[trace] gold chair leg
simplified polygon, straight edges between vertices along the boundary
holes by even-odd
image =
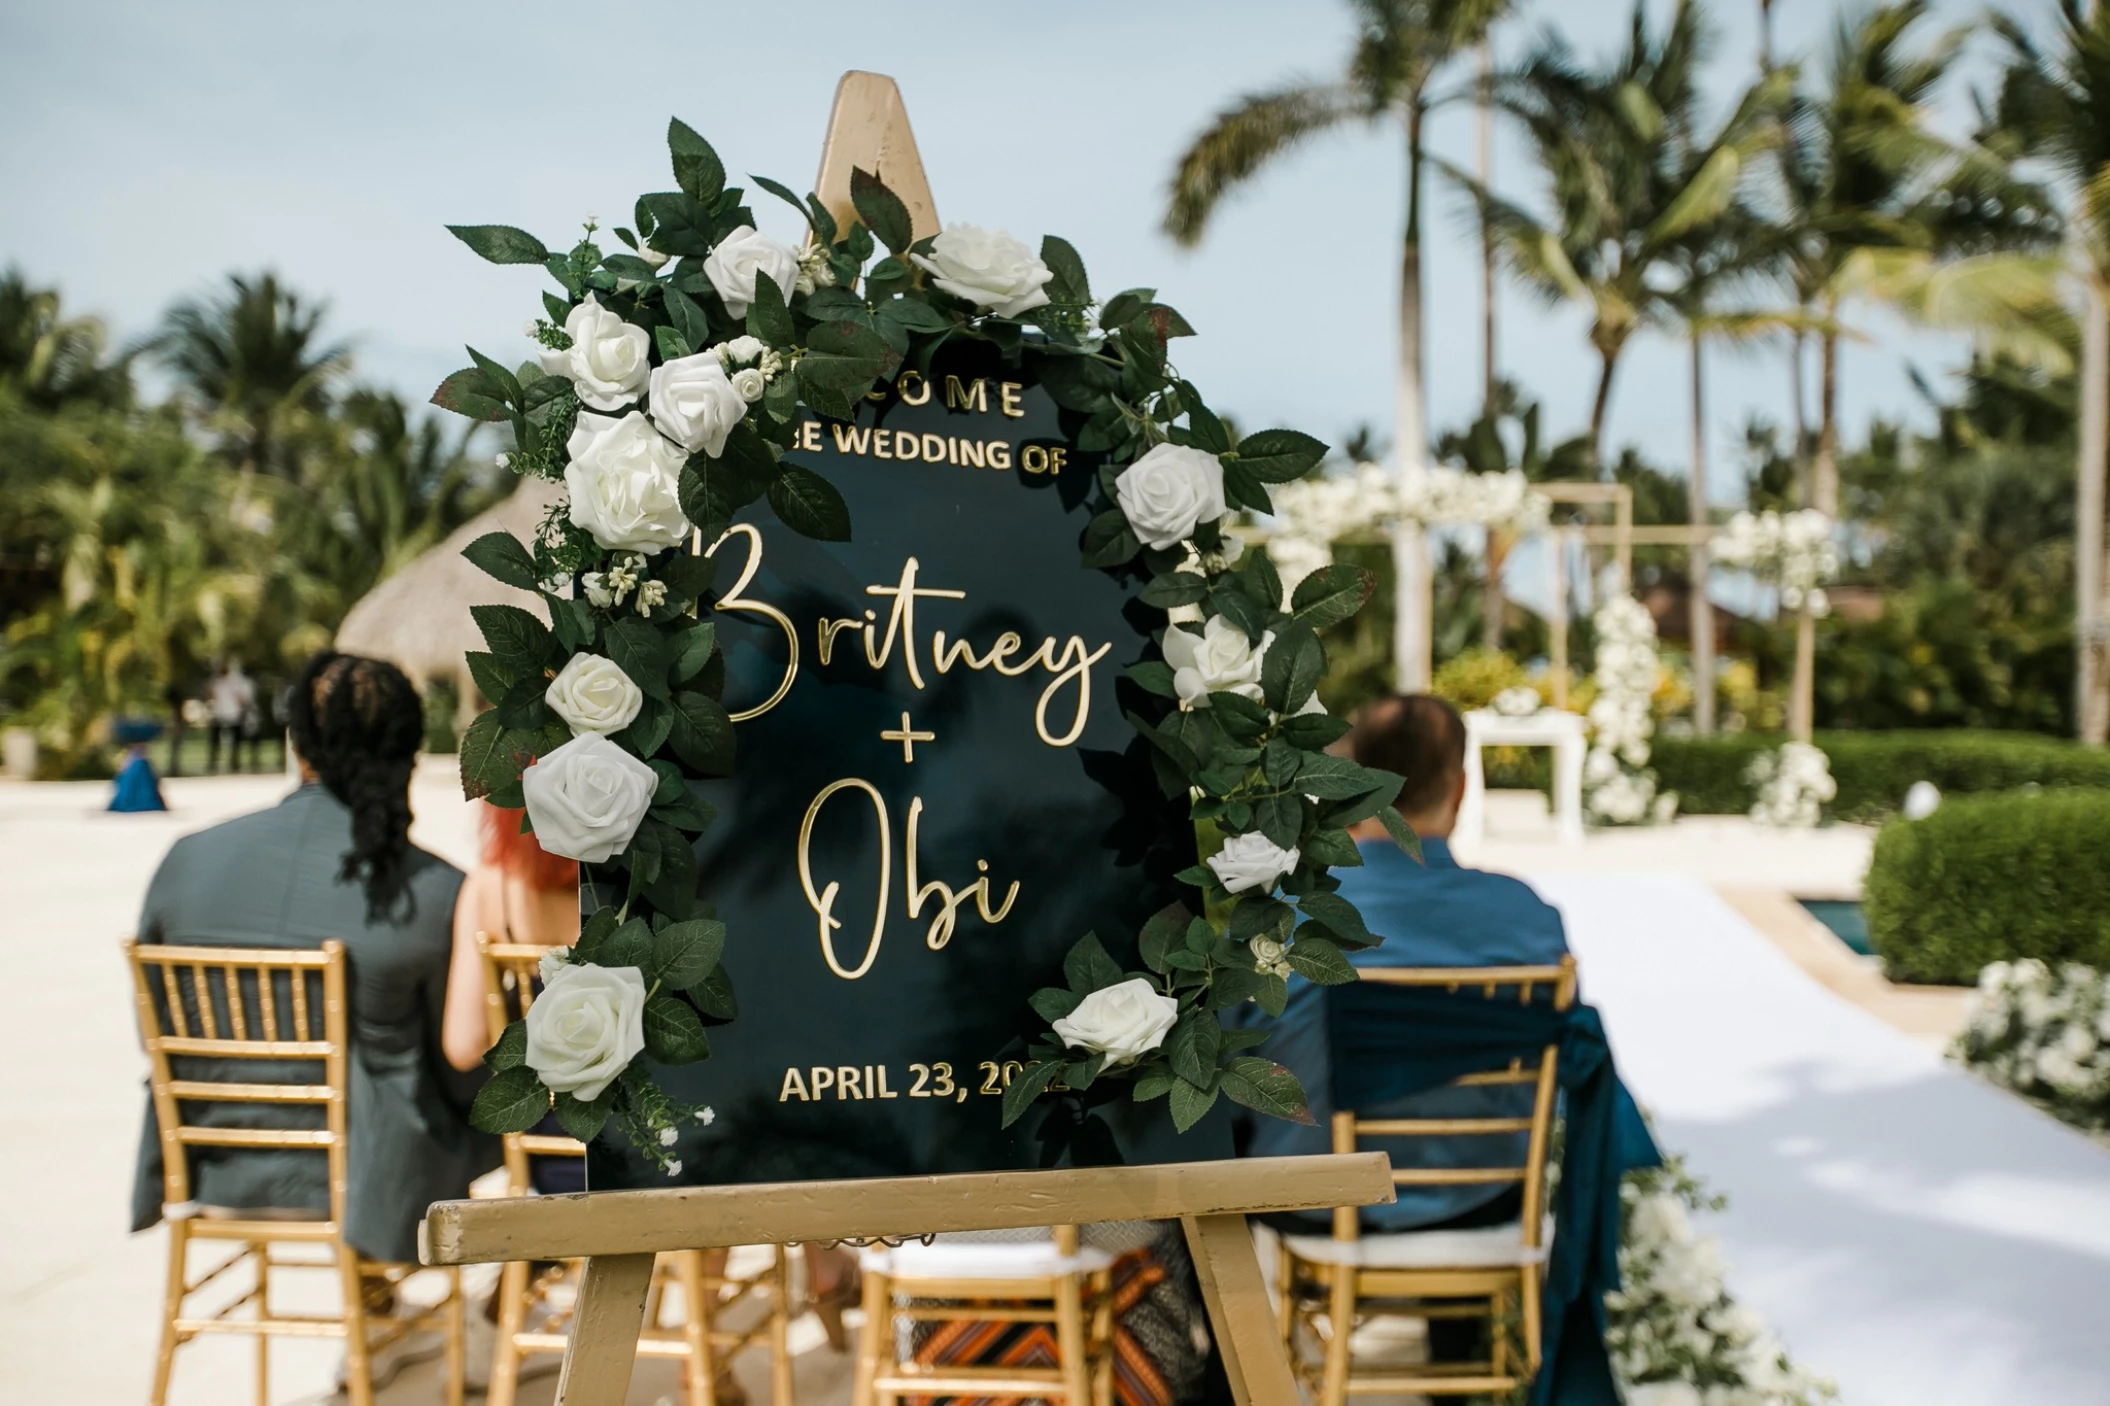
[[[1490,1366],[1492,1374],[1499,1377],[1510,1374],[1510,1355],[1511,1304],[1509,1291],[1505,1290],[1497,1291],[1490,1299],[1489,1341],[1490,1345]]]
[[[1329,1325],[1320,1406],[1345,1406],[1350,1368],[1350,1341],[1354,1326],[1356,1277],[1353,1268],[1337,1264],[1333,1269],[1333,1281],[1329,1304]]]
[[[271,1317],[269,1301],[270,1266],[268,1241],[251,1244],[250,1252],[255,1262],[256,1282],[256,1312],[259,1323],[268,1322]],[[255,1343],[256,1399],[257,1406],[269,1406],[269,1354],[270,1334],[258,1332]]]
[[[346,1394],[350,1406],[373,1406],[373,1390],[364,1294],[358,1254],[340,1240],[335,1247],[344,1303],[345,1360],[344,1373]]]
[[[690,1406],[715,1406],[717,1375],[712,1335],[714,1314],[701,1251],[679,1251],[667,1256],[684,1300],[683,1335],[687,1349],[687,1399]]]
[[[175,1325],[183,1307],[187,1277],[188,1222],[180,1219],[167,1222],[169,1255],[162,1318],[162,1326],[151,1395],[151,1406],[165,1406],[176,1349],[180,1346]]]
[[[875,1270],[865,1270],[862,1288],[864,1320],[859,1332],[856,1368],[852,1386],[852,1406],[876,1406],[875,1385],[883,1360],[892,1367],[891,1314],[887,1311],[889,1298],[886,1275]]]
[[[1291,1350],[1294,1325],[1294,1303],[1293,1299],[1294,1263],[1285,1237],[1278,1237],[1278,1269],[1276,1287],[1278,1299],[1278,1321],[1285,1351]]]
[[[789,1269],[789,1246],[774,1246],[774,1262],[768,1276],[772,1320],[770,1327],[770,1354],[772,1406],[794,1406],[793,1364],[788,1341],[788,1332],[791,1316],[791,1285]]]
[[[1092,1389],[1092,1406],[1113,1406],[1113,1377],[1116,1351],[1114,1337],[1112,1281],[1110,1272],[1101,1271],[1093,1276],[1092,1287],[1095,1298],[1090,1340],[1093,1360]]]
[[[459,1266],[446,1270],[449,1284],[445,1326],[446,1406],[463,1406],[466,1392],[465,1372],[466,1360],[466,1309]]]
[[[524,1261],[512,1261],[502,1266],[498,1290],[498,1318],[494,1335],[494,1347],[485,1406],[514,1406],[521,1356],[515,1338],[523,1330],[530,1285],[530,1265]]]
[[[1081,1298],[1081,1276],[1073,1271],[1057,1280],[1055,1301],[1059,1364],[1062,1375],[1062,1390],[1067,1406],[1086,1406],[1089,1396],[1089,1376],[1085,1340],[1085,1328]]]
[[[1520,1297],[1522,1305],[1522,1325],[1524,1358],[1531,1373],[1536,1374],[1541,1362],[1542,1309],[1540,1276],[1537,1268],[1527,1266],[1521,1273]]]

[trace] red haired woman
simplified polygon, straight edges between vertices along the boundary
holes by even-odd
[[[479,818],[482,846],[478,866],[464,879],[454,913],[452,950],[441,1042],[448,1061],[459,1071],[475,1069],[491,1044],[484,1003],[484,981],[476,938],[480,932],[499,942],[569,947],[580,933],[577,862],[544,852],[531,834],[520,834],[521,812],[482,804]]]

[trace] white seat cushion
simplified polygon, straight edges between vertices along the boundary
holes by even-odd
[[[1108,1251],[1085,1246],[1072,1255],[1061,1255],[1052,1241],[1006,1242],[940,1240],[928,1246],[914,1241],[897,1248],[870,1247],[861,1253],[861,1263],[867,1270],[905,1279],[1028,1279],[1107,1269],[1114,1259]]]
[[[1285,1241],[1293,1254],[1308,1261],[1373,1269],[1468,1269],[1535,1265],[1545,1261],[1547,1249],[1523,1245],[1520,1222],[1475,1229],[1366,1234],[1354,1241],[1339,1241],[1326,1236],[1288,1236]]]

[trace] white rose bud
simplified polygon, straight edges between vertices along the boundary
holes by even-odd
[[[651,768],[602,735],[587,732],[558,747],[527,768],[521,775],[526,807],[537,842],[547,852],[587,863],[601,863],[626,848],[651,805],[659,780]]]
[[[753,336],[743,335],[719,344],[713,349],[729,369],[740,364],[757,362],[769,348],[761,340]]]
[[[643,695],[637,684],[614,661],[598,655],[584,653],[573,656],[547,687],[544,700],[576,736],[589,733],[610,734],[628,727],[640,711]]]
[[[640,969],[567,964],[552,975],[526,1014],[526,1062],[548,1088],[588,1101],[596,1099],[643,1050],[642,1015],[647,990]]]
[[[570,962],[571,948],[563,946],[553,946],[546,950],[538,960],[538,976],[545,986],[553,979],[556,973],[564,968]]]
[[[1256,648],[1243,631],[1222,616],[1209,618],[1198,636],[1178,624],[1167,628],[1163,640],[1164,657],[1174,671],[1174,684],[1183,708],[1210,707],[1209,694],[1228,691],[1258,701],[1263,696],[1260,682],[1264,653],[1273,643],[1273,631],[1266,632]]]
[[[573,344],[568,350],[544,350],[539,357],[545,373],[570,379],[582,404],[598,411],[612,411],[635,399],[645,385],[649,370],[650,334],[602,307],[591,293],[568,314],[564,327]]]
[[[1220,851],[1206,861],[1226,890],[1234,894],[1256,889],[1264,893],[1270,891],[1278,880],[1297,866],[1301,856],[1297,846],[1285,850],[1272,843],[1264,834],[1255,832],[1229,837]]]
[[[652,247],[647,241],[640,239],[637,249],[637,254],[642,260],[655,269],[662,267],[668,262],[670,256]]]
[[[662,431],[689,452],[703,451],[715,458],[719,457],[732,430],[746,414],[747,402],[734,387],[719,356],[707,350],[670,361],[653,370],[650,376],[650,406],[652,418]]]
[[[750,403],[760,400],[766,391],[766,377],[759,369],[750,367],[733,372],[730,378],[731,385],[744,401]]]
[[[779,287],[787,303],[795,290],[799,269],[796,252],[761,235],[753,227],[743,225],[730,232],[712,251],[704,262],[703,271],[733,317],[744,317],[754,298],[757,278],[766,276]]]
[[[1025,245],[1003,230],[986,231],[973,225],[957,224],[949,226],[933,240],[930,255],[911,254],[911,261],[933,275],[934,286],[1005,318],[1048,304],[1044,285],[1052,279],[1052,271]]]
[[[1161,549],[1175,546],[1191,535],[1200,523],[1218,521],[1226,511],[1222,465],[1217,456],[1195,448],[1163,442],[1151,448],[1121,473],[1114,486],[1118,504],[1138,538],[1149,546]]]
[[[685,458],[680,449],[655,430],[642,412],[632,411],[618,419],[582,410],[566,447],[571,459],[563,474],[570,494],[570,522],[588,531],[603,549],[648,552],[679,544],[686,539],[691,529],[678,504],[679,475]]]
[[[1109,1066],[1129,1063],[1160,1046],[1178,1017],[1178,1000],[1158,993],[1147,979],[1133,978],[1088,994],[1068,1016],[1053,1022],[1051,1027],[1067,1046],[1107,1055]]]

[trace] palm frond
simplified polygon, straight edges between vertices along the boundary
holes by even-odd
[[[1200,241],[1208,222],[1224,196],[1259,172],[1266,164],[1311,137],[1353,119],[1372,115],[1356,93],[1344,86],[1303,83],[1269,93],[1249,95],[1217,116],[1181,157],[1173,178],[1163,228],[1177,243],[1190,248]]]

